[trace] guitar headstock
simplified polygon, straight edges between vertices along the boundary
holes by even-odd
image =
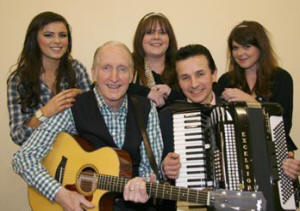
[[[266,201],[262,193],[262,192],[237,191],[233,191],[229,190],[220,189],[211,192],[210,201],[211,201],[211,205],[217,209],[217,210],[224,211],[246,210],[253,211],[262,211],[266,210]]]

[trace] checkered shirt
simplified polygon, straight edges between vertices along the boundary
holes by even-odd
[[[9,80],[7,91],[7,101],[9,116],[10,135],[12,139],[16,144],[21,145],[25,142],[32,133],[35,128],[28,127],[24,124],[28,121],[34,116],[35,112],[46,104],[54,95],[51,90],[47,86],[47,85],[40,81],[40,90],[41,88],[40,97],[41,102],[35,107],[26,109],[27,112],[25,113],[21,111],[21,104],[19,104],[20,95],[17,89],[17,86],[19,82],[19,76],[15,76]],[[89,91],[91,83],[85,67],[81,63],[76,60],[72,60],[72,66],[76,74],[76,78],[77,82],[76,87],[81,89],[84,91]],[[68,85],[64,80],[61,84],[61,89],[63,90],[67,89]]]
[[[32,186],[49,199],[49,200],[54,201],[55,195],[62,185],[51,177],[41,163],[43,159],[49,152],[58,133],[63,131],[73,134],[78,134],[75,125],[71,109],[66,109],[66,110],[52,117],[47,121],[40,125],[23,145],[21,149],[16,153],[14,155],[12,162],[13,170],[22,176],[28,185]],[[117,146],[121,147],[124,143],[126,119],[125,117],[127,113],[127,96],[125,97],[118,113],[114,114],[112,112],[104,102],[103,98],[98,93],[95,87],[94,89],[101,114],[103,111],[103,116],[107,125],[108,129],[116,143]],[[163,146],[158,116],[155,106],[151,103],[151,108],[148,119],[147,130],[151,146],[158,166],[160,166]],[[146,153],[144,145],[142,143],[140,147],[141,153],[141,160],[139,168],[139,175],[148,179],[152,171]]]

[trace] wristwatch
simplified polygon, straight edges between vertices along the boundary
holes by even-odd
[[[35,113],[36,118],[40,121],[43,122],[45,122],[47,119],[48,121],[48,118],[44,116],[44,115],[41,109],[38,109]]]

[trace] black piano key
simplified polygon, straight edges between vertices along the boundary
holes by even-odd
[[[204,165],[187,165],[186,168],[197,168],[206,167]]]
[[[183,135],[187,136],[200,135],[204,136],[202,135],[204,134],[199,132],[195,132],[193,133],[186,133]]]
[[[204,153],[200,151],[196,151],[194,152],[186,152],[185,155],[199,154],[203,154]]]
[[[193,158],[186,158],[187,161],[198,160],[203,160],[203,157],[197,157]]]
[[[203,150],[203,145],[195,145],[193,146],[186,146],[185,149],[195,149],[202,148]]]

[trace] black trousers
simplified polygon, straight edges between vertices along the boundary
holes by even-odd
[[[114,211],[176,211],[176,201],[164,200],[156,200],[154,204],[153,202],[153,199],[150,199],[147,203],[143,204],[139,203],[136,203],[125,201],[121,198],[116,198],[114,204]]]
[[[127,201],[125,201],[121,198],[116,198],[114,204],[114,211],[158,211],[154,205],[151,199],[146,203],[135,203]]]

